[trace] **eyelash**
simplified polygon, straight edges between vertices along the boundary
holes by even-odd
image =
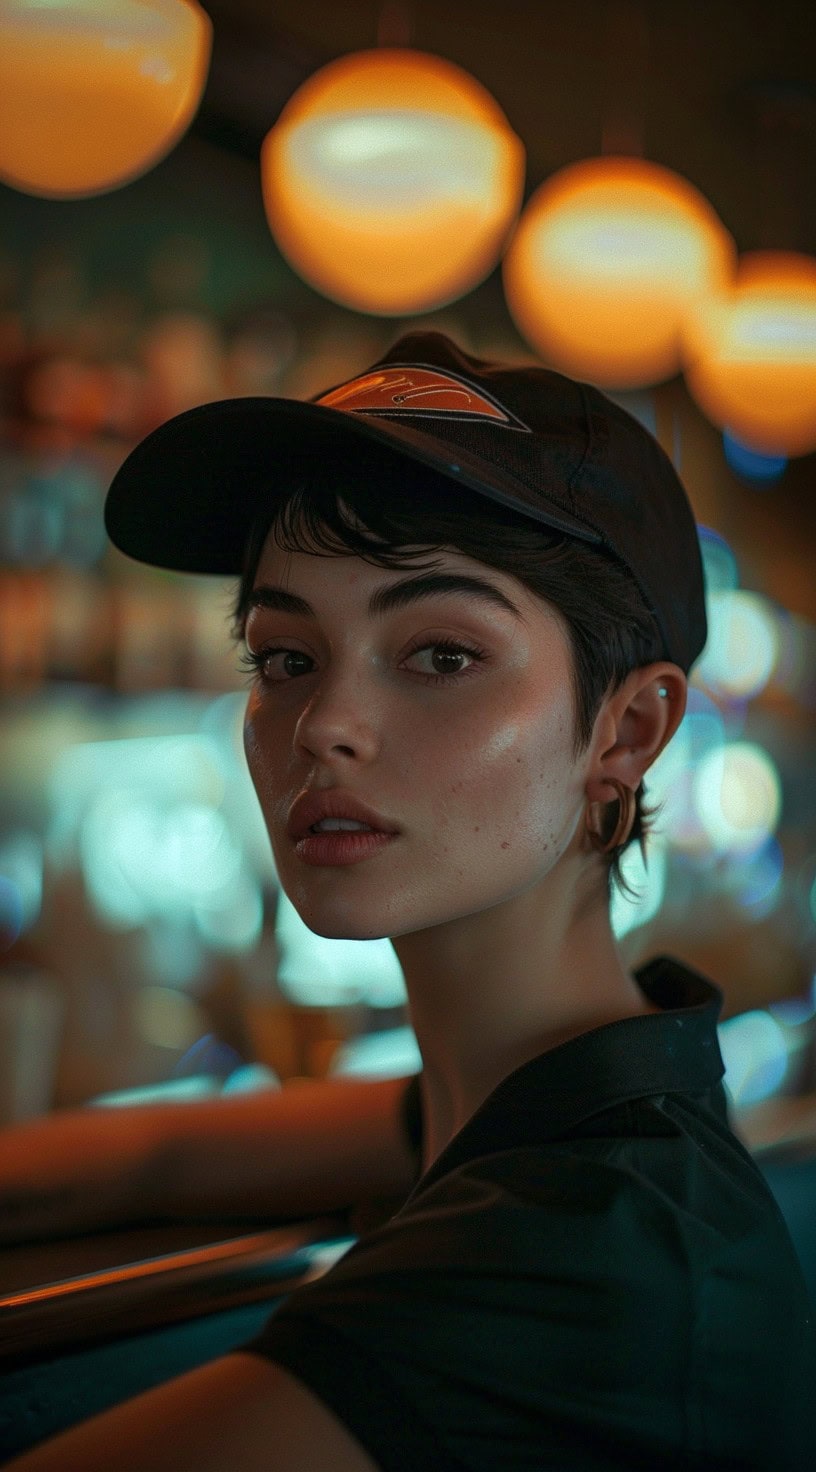
[[[417,642],[407,653],[406,658],[428,649],[440,649],[453,654],[464,654],[478,664],[486,658],[486,651],[479,648],[449,639],[425,639]],[[270,646],[255,652],[245,648],[239,660],[239,668],[255,676],[263,676],[263,667],[270,658],[279,653],[296,653],[307,659],[311,657],[300,651],[282,646]],[[453,683],[471,674],[473,670],[472,666],[461,671],[447,674],[425,674],[418,672],[421,679],[427,683],[436,685]],[[297,676],[285,680],[267,681],[271,684],[292,683]]]

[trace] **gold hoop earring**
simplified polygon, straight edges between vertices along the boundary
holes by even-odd
[[[636,800],[634,792],[616,779],[606,779],[615,789],[619,806],[618,818],[613,832],[608,840],[604,843],[598,831],[589,824],[591,808],[605,806],[598,803],[588,805],[586,827],[593,849],[602,854],[609,853],[626,842],[629,836],[636,812]]]

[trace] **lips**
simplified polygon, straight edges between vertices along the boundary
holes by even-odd
[[[288,817],[287,832],[291,839],[298,841],[307,835],[314,824],[325,818],[345,818],[363,823],[375,831],[383,833],[398,833],[398,828],[391,821],[353,796],[338,789],[326,789],[304,793],[293,804]]]

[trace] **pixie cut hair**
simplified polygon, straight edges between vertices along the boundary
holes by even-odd
[[[662,642],[657,625],[628,569],[611,554],[571,538],[456,484],[440,473],[372,446],[356,450],[352,460],[303,464],[272,512],[259,512],[246,544],[244,565],[232,612],[234,638],[243,639],[248,605],[262,549],[269,533],[280,550],[328,556],[356,555],[386,569],[432,570],[435,562],[418,560],[448,547],[519,580],[527,589],[559,610],[567,627],[572,656],[573,760],[588,748],[601,703],[618,689],[631,671],[662,658]],[[642,780],[636,792],[636,816],[627,842],[598,857],[606,872],[606,898],[611,901],[613,883],[630,896],[637,897],[620,870],[623,853],[637,840],[646,864],[646,838],[658,808],[644,808],[645,784]],[[602,807],[601,839],[608,840],[619,816],[617,799]]]

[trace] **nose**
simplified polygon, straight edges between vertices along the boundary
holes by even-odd
[[[297,721],[294,734],[294,746],[297,754],[307,756],[319,762],[341,755],[361,761],[370,761],[380,748],[380,715],[370,686],[358,672],[348,671],[344,674],[337,670],[332,677],[327,675],[313,691]]]

